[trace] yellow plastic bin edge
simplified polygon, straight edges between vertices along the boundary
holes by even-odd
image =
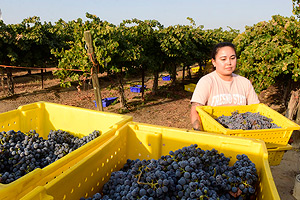
[[[199,116],[202,121],[207,120],[208,120],[215,123],[214,125],[220,130],[223,131],[221,132],[225,134],[231,129],[227,129],[222,125],[215,120],[210,114],[212,113],[212,109],[208,108],[209,113],[208,113],[201,108],[204,106],[198,106],[197,105],[196,110],[199,114]],[[206,131],[205,128],[206,130],[206,126],[204,123],[203,125],[204,131]],[[218,131],[214,131],[212,132],[217,132]],[[204,118],[206,119],[201,119]],[[209,131],[211,132],[213,131]],[[218,133],[220,133],[219,131]]]
[[[269,152],[274,151],[287,151],[292,149],[293,148],[292,145],[289,144],[285,145],[278,145],[270,143],[266,144],[266,145],[268,152],[271,151]]]
[[[250,134],[250,135],[254,133],[259,136],[259,140],[265,137],[268,141],[265,142],[283,144],[287,144],[288,139],[287,136],[291,135],[293,130],[300,130],[300,126],[294,122],[288,119],[279,113],[262,103],[258,104],[245,105],[235,106],[219,106],[215,107],[211,106],[200,106],[196,107],[200,118],[203,118],[203,126],[205,131],[222,133],[223,134],[238,135],[244,137]],[[254,112],[264,111],[273,115],[276,116],[277,121],[279,121],[277,118],[283,119],[286,125],[286,127],[275,129],[269,129],[265,130],[261,129],[257,130],[233,130],[226,128],[216,121],[213,117],[221,116],[224,111],[224,115],[228,115],[235,110],[242,110],[242,112],[250,111],[251,112],[256,111]],[[273,132],[280,133],[282,137],[278,140],[276,142],[264,135],[264,132]],[[277,124],[280,125],[282,124]]]
[[[29,184],[33,181],[36,182],[40,180],[40,174],[42,173],[42,169],[38,168],[37,168],[25,177],[26,176],[24,176],[13,182],[9,184],[0,184],[0,199],[12,199],[12,194],[16,194],[17,192],[21,196],[25,195],[28,192],[22,193],[24,192],[22,189],[24,185],[28,185],[26,186],[31,190],[35,188],[35,185],[31,185]]]
[[[283,115],[272,109],[265,104],[263,103],[259,103],[258,106],[265,108],[263,109],[268,109],[269,112],[273,112],[271,113],[279,116],[284,117],[286,123],[287,121],[290,125],[291,126],[286,128],[289,130],[300,130],[300,125],[291,120]]]
[[[54,197],[50,195],[47,194],[47,189],[46,191],[45,187],[41,186],[38,186],[34,189],[35,193],[32,193],[30,192],[20,199],[21,200],[26,199],[30,200],[31,199],[37,199],[37,198],[45,200],[54,200]],[[38,198],[37,196],[36,194],[38,194]]]
[[[265,146],[263,141],[253,139],[249,139],[238,137],[233,137],[224,135],[216,134],[211,134],[211,135],[228,138],[236,138],[233,140],[241,140],[251,142],[251,140],[256,142],[258,143],[262,143],[262,151],[263,153],[261,158],[263,162],[259,164],[263,166],[260,169],[264,172],[262,172],[264,176],[265,182],[267,178],[268,180],[269,185],[268,189],[271,193],[271,194],[267,196],[272,196],[271,200],[272,199],[279,200],[280,198],[275,185],[270,168],[268,161],[268,156],[266,146]],[[116,138],[123,135],[122,131],[126,130],[127,126],[131,126],[135,130],[139,130],[139,125],[147,126],[147,124],[141,124],[134,122],[128,122],[128,123],[120,128],[116,133]],[[60,177],[61,178],[63,179],[67,177],[60,176],[59,179],[56,179],[51,182],[44,187],[49,188],[53,186],[55,187],[55,182],[60,181]],[[164,132],[164,129],[171,129],[167,127],[155,126],[155,129],[160,129]],[[89,160],[89,158],[84,158],[86,159],[79,161],[81,162],[76,165],[79,166]],[[73,168],[66,172],[65,175],[76,169],[74,166]],[[30,195],[38,195],[35,189]],[[99,154],[101,150],[97,152],[93,152],[93,153],[101,155],[103,154]],[[205,134],[206,135],[211,133],[202,132],[201,134]],[[148,125],[152,128],[153,125]],[[199,132],[194,131],[196,132],[194,134],[199,133]],[[248,145],[243,143],[242,143],[242,145]],[[112,142],[114,139],[111,138]],[[89,155],[92,157],[92,154]],[[112,145],[109,146],[113,147]],[[66,180],[62,181],[65,182]],[[107,143],[109,143],[108,140]],[[103,148],[105,148],[104,145]],[[39,198],[42,199],[44,198]]]
[[[280,164],[283,157],[286,151],[293,149],[293,148],[290,144],[284,145],[275,144],[267,143],[266,146],[267,146],[268,154],[268,158],[270,166],[276,166]]]
[[[17,109],[17,110],[24,111],[33,109],[37,108],[41,108],[45,106],[46,102],[48,104],[53,104],[55,103],[50,103],[43,101],[39,101],[37,102],[28,104],[19,106]]]
[[[105,114],[106,113],[110,115],[121,116],[122,116],[126,117],[128,121],[132,121],[133,117],[128,115],[119,114],[110,112],[103,111],[99,111],[86,108],[79,107],[67,105],[60,104],[49,102],[43,101],[39,101],[37,102],[28,104],[19,106],[17,109],[17,110],[24,111],[36,108],[43,108],[47,106],[48,105],[56,106],[61,107],[59,106],[67,107],[67,108],[79,110],[93,112],[100,112]]]
[[[40,183],[45,177],[49,176],[49,173],[52,174],[58,166],[62,167],[68,162],[75,159],[70,159],[70,155],[73,154],[78,153],[80,149],[78,149],[70,153],[69,157],[64,157],[65,161],[63,162],[60,160],[50,166],[49,165],[42,169],[36,169],[28,174],[13,182],[9,184],[0,184],[0,196],[4,197],[8,194],[17,194],[18,198],[25,194],[27,190],[23,187],[29,188],[31,190],[38,185],[31,183]],[[9,111],[3,114],[4,117],[8,113],[13,113],[14,116],[21,117],[21,116],[26,118],[26,111],[31,110],[40,109],[42,110],[49,105],[54,106],[60,106],[67,107],[72,109],[76,109],[77,112],[83,110],[86,112],[90,112],[94,113],[101,112],[105,114],[109,114],[110,116],[114,115],[119,116],[115,118],[122,121],[115,123],[109,128],[111,130],[103,132],[111,135],[115,133],[115,132],[120,126],[129,121],[132,121],[132,116],[118,114],[91,110],[83,108],[79,108],[71,106],[62,105],[58,104],[41,101],[38,102],[20,106],[15,110]],[[96,144],[95,140],[88,143],[86,147],[90,147],[94,144]],[[12,199],[12,196],[8,196],[7,199]],[[49,179],[50,182],[53,179]]]

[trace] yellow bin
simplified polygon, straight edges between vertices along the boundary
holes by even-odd
[[[280,164],[282,159],[285,152],[292,149],[292,146],[288,144],[286,145],[275,144],[267,143],[266,145],[268,153],[268,157],[269,163],[271,166],[275,166]]]
[[[33,129],[42,137],[46,139],[50,131],[59,129],[70,132],[71,134],[82,137],[91,133],[95,130],[100,130],[101,136],[47,166],[42,169],[38,168],[9,184],[0,184],[0,199],[3,200],[19,199],[37,186],[43,186],[84,158],[100,146],[115,134],[116,130],[129,121],[132,121],[132,117],[130,116],[97,111],[52,103],[41,102],[20,106],[18,109],[3,113],[0,114],[0,131],[5,131],[12,130],[26,132]]]
[[[268,161],[268,153],[264,142],[260,140],[251,139],[204,132],[188,131],[181,129],[131,122],[129,122],[117,131],[115,135],[89,155],[45,186],[39,186],[25,196],[22,200],[41,200],[58,199],[73,200],[82,197],[90,197],[101,190],[103,186],[109,179],[112,172],[120,170],[128,159],[158,159],[163,155],[168,155],[170,150],[174,150],[197,143],[199,147],[205,150],[210,150],[214,148],[228,157],[232,157],[231,162],[231,166],[236,160],[236,154],[246,154],[256,165],[259,177],[259,184],[257,190],[257,200],[278,200],[280,199],[272,176]]]
[[[198,66],[199,67],[195,67],[191,68],[193,73],[197,73],[199,71],[200,67]]]
[[[184,88],[185,90],[190,92],[194,92],[196,85],[196,84],[191,83],[184,86]]]
[[[283,145],[287,145],[290,138],[294,130],[300,130],[300,126],[264,104],[260,103],[260,104],[245,105],[237,106],[200,106],[196,108],[202,123],[204,131],[217,133],[221,133],[227,135],[231,135],[250,138],[260,139],[267,143],[278,144]],[[223,115],[230,116],[232,112],[237,110],[241,113],[250,112],[254,113],[259,112],[260,114],[272,119],[274,120],[272,122],[283,128],[268,129],[248,130],[234,130],[226,128],[215,120],[217,118]]]

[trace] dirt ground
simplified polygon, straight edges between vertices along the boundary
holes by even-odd
[[[130,86],[140,84],[140,77],[136,78],[130,78],[126,79],[125,94],[128,101],[129,111],[122,114],[133,116],[133,121],[157,125],[187,129],[191,129],[191,126],[189,117],[190,105],[189,101],[191,97],[192,93],[184,90],[184,84],[197,81],[198,77],[181,82],[182,78],[182,73],[178,71],[178,85],[171,87],[169,81],[164,81],[160,78],[159,84],[160,88],[156,95],[152,95],[149,88],[151,88],[153,83],[152,79],[148,77],[145,84],[147,88],[145,92],[145,101],[142,102],[141,93],[136,93],[130,92]],[[87,83],[78,88],[77,83],[68,88],[63,88],[59,86],[59,80],[54,78],[50,72],[44,75],[43,89],[40,74],[32,72],[32,75],[29,75],[25,72],[20,72],[14,77],[15,85],[15,96],[6,98],[2,87],[0,87],[0,113],[9,111],[18,108],[19,106],[40,101],[51,102],[96,110],[94,101],[94,93],[92,89],[91,83]],[[295,181],[295,177],[299,172],[300,160],[298,148],[294,148],[285,153],[279,166],[271,166],[272,174],[279,194],[282,200],[295,200],[292,194]],[[259,96],[261,102],[266,104],[279,112],[284,112],[284,106],[277,100],[282,98],[282,92],[277,87],[271,87],[267,90],[262,92]],[[111,97],[118,97],[116,85],[116,79],[113,77],[102,76],[100,80],[102,98]],[[104,111],[118,113],[119,111],[119,103],[114,104],[104,108]]]

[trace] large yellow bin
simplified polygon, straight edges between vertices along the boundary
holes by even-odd
[[[264,104],[260,103],[260,104],[245,105],[237,106],[200,106],[196,108],[202,123],[204,131],[217,133],[221,133],[227,135],[231,135],[250,138],[260,139],[267,143],[278,144],[283,145],[287,145],[290,138],[294,130],[300,130],[300,126],[269,107]],[[237,110],[241,113],[250,112],[254,113],[259,112],[260,114],[272,119],[274,121],[272,122],[283,128],[268,129],[248,130],[233,130],[226,128],[218,122],[215,119],[223,115],[230,116],[232,112]]]
[[[245,105],[237,106],[200,106],[196,108],[202,123],[204,131],[217,133],[221,133],[227,135],[237,136],[250,138],[261,139],[267,144],[267,148],[269,156],[269,162],[271,166],[279,165],[285,152],[288,150],[292,149],[292,146],[288,144],[288,142],[294,130],[299,130],[300,126],[264,104],[260,103],[260,104]],[[248,130],[233,130],[225,127],[215,120],[217,118],[223,115],[230,116],[232,112],[236,111],[237,109],[240,113],[251,112],[255,113],[259,112],[260,114],[272,119],[274,120],[272,122],[283,128],[268,129]]]
[[[120,170],[128,159],[158,159],[163,155],[168,155],[170,150],[175,150],[193,144],[197,144],[201,149],[208,150],[214,148],[228,157],[232,157],[230,164],[235,163],[237,154],[247,154],[250,159],[256,164],[260,181],[257,190],[257,199],[272,200],[279,200],[280,198],[274,183],[268,161],[268,153],[264,142],[260,140],[250,139],[205,132],[187,131],[182,129],[165,127],[133,122],[129,122],[117,131],[115,136],[111,138],[92,153],[45,186],[39,186],[25,196],[22,200],[43,200],[58,199],[73,200],[82,197],[90,197],[101,190],[103,186],[109,179],[112,172]]]
[[[266,145],[268,153],[268,157],[269,163],[271,166],[275,166],[280,164],[282,159],[285,152],[292,149],[292,146],[288,144],[286,145],[275,144],[267,143]]]
[[[8,200],[15,199],[19,199],[36,187],[45,185],[59,175],[84,158],[89,154],[114,135],[116,130],[129,121],[132,121],[132,117],[130,116],[97,111],[52,103],[40,102],[31,104],[20,106],[18,109],[3,113],[0,114],[0,131],[16,130],[17,131],[27,132],[33,129],[41,136],[46,139],[50,131],[59,129],[70,132],[71,134],[82,137],[91,133],[95,130],[99,130],[101,132],[101,136],[47,166],[42,169],[38,168],[9,184],[0,184],[0,200],[6,199]]]

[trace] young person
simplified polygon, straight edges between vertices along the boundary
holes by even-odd
[[[235,47],[232,43],[227,42],[223,42],[216,45],[213,49],[211,59],[212,57],[212,63],[215,69],[214,71],[204,76],[199,80],[197,84],[191,100],[191,114],[190,114],[192,126],[194,130],[202,130],[202,126],[196,107],[205,105],[212,106],[246,105],[259,103],[259,100],[250,81],[246,78],[233,73],[235,71],[237,62]]]

